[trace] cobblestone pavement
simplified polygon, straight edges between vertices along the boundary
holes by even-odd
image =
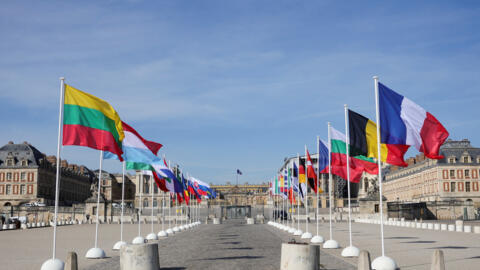
[[[159,254],[161,269],[263,269],[267,270],[272,269],[278,270],[280,266],[281,244],[290,240],[290,237],[267,225],[246,225],[244,220],[232,220],[220,225],[202,225],[198,228],[182,232],[174,236],[159,240]],[[322,269],[354,269],[352,266],[331,255],[321,252],[321,261]],[[119,257],[115,256],[105,261],[83,269],[95,270],[119,269]]]

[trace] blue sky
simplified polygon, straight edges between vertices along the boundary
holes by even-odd
[[[207,182],[219,183],[234,182],[237,167],[244,172],[239,182],[257,183],[267,181],[282,164],[284,158],[302,152],[305,143],[314,153],[316,136],[327,137],[327,121],[331,121],[338,130],[344,130],[343,103],[374,120],[373,74],[380,76],[380,81],[426,108],[444,124],[453,139],[469,138],[475,146],[480,146],[480,120],[475,110],[480,100],[479,88],[480,82],[480,5],[475,1],[349,1],[113,1],[3,1],[0,10],[0,112],[2,123],[0,143],[28,141],[47,154],[56,154],[59,92],[59,77],[64,76],[69,84],[106,100],[116,108],[122,118],[145,137],[165,145],[161,152],[192,175]],[[98,168],[99,151],[79,147],[69,146],[62,149],[62,157],[72,163],[83,164],[94,169]],[[114,161],[105,161],[105,169],[115,172],[121,171],[121,165]]]

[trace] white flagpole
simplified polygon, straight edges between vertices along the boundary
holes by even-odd
[[[378,82],[378,76],[374,76],[375,101],[376,107],[376,113],[377,135],[377,154],[378,174],[379,196],[380,224],[381,238],[381,244],[382,256],[375,259],[372,263],[372,267],[375,267],[376,270],[378,267],[382,267],[384,269],[392,269],[392,270],[397,268],[395,261],[389,257],[385,256],[384,233],[383,209],[382,180],[381,151],[380,121],[379,103]]]
[[[306,214],[306,221],[305,232],[302,234],[301,238],[304,239],[308,239],[312,238],[312,234],[309,232],[308,231],[308,220],[309,216],[308,205],[308,168],[307,161],[308,163],[307,154],[307,147],[305,144],[305,170],[306,186],[304,202],[305,202]]]
[[[319,236],[319,226],[318,222],[319,216],[319,201],[318,203],[319,197],[319,192],[318,188],[319,184],[318,183],[320,175],[319,170],[320,169],[319,167],[320,161],[319,163],[320,155],[320,148],[319,141],[320,139],[318,135],[317,136],[317,151],[318,155],[317,162],[317,180],[315,184],[317,188],[316,197],[316,210],[317,208],[316,215],[316,236]]]
[[[333,193],[332,191],[333,189],[332,173],[331,168],[331,152],[332,148],[331,141],[331,124],[332,123],[328,122],[328,149],[329,151],[328,155],[329,177],[329,233],[330,239],[325,242],[323,246],[323,248],[330,249],[334,249],[339,248],[339,245],[337,241],[333,239],[332,217],[332,206],[334,202]]]
[[[311,239],[311,243],[321,243],[325,242],[323,237],[319,235],[319,190],[320,170],[320,138],[317,134],[317,151],[318,155],[317,160],[317,171],[316,173],[317,179],[314,185],[315,188],[316,186],[316,235]]]
[[[352,240],[352,236],[351,213],[351,206],[350,175],[350,166],[349,162],[350,154],[350,149],[349,130],[348,107],[345,103],[344,107],[345,119],[345,124],[346,146],[346,152],[347,160],[346,158],[347,175],[347,179],[348,201],[348,205],[349,239],[349,243],[350,245],[343,250],[341,255],[344,257],[358,257],[359,253],[359,249],[353,246]]]
[[[94,248],[89,249],[87,252],[85,257],[88,258],[92,259],[103,258],[105,257],[105,253],[102,249],[98,247],[98,227],[100,222],[99,219],[99,210],[100,205],[99,204],[101,189],[102,174],[103,170],[102,171],[103,159],[103,150],[101,150],[100,153],[99,169],[97,197],[96,214],[95,238],[95,244]]]
[[[138,235],[132,240],[132,244],[142,244],[146,241],[145,240],[141,235],[141,215],[143,207],[142,194],[144,191],[144,176],[143,171],[140,171],[139,176],[139,204],[138,223]]]
[[[120,241],[116,242],[113,248],[111,249],[115,250],[119,250],[121,246],[126,244],[127,243],[123,241],[123,227],[124,207],[124,197],[125,177],[125,161],[123,161],[122,164],[122,182],[121,209],[120,228],[121,228],[120,233]]]
[[[57,147],[56,174],[55,189],[55,205],[53,225],[53,229],[52,254],[52,258],[44,262],[41,267],[41,270],[55,270],[64,268],[64,263],[60,259],[56,259],[56,242],[57,222],[58,210],[60,173],[60,162],[61,144],[63,120],[64,100],[65,85],[64,83],[65,77],[60,77],[60,91],[59,114],[58,128]]]
[[[100,160],[99,171],[98,186],[97,201],[96,218],[96,222],[95,241],[95,248],[99,247],[98,246],[98,226],[100,222],[99,221],[99,204],[101,189],[102,174],[103,156],[103,151],[104,150],[100,151]]]
[[[165,209],[165,192],[163,192],[162,197],[162,231],[164,231],[165,214],[164,211],[165,213],[164,209],[165,211],[164,207]]]
[[[147,240],[158,240],[158,238],[157,234],[154,233],[154,207],[153,203],[154,199],[154,179],[153,174],[149,176],[150,182],[150,190],[149,190],[151,194],[151,233],[146,236]],[[158,206],[158,201],[157,203],[157,208]]]
[[[297,204],[297,235],[300,235],[304,232],[301,232],[300,227],[300,217],[299,219],[300,213],[300,203],[301,197],[300,193],[301,191],[300,174],[299,170],[300,166],[300,158],[298,152],[297,154],[297,160],[298,166],[297,170],[298,170],[297,174],[298,180],[298,186],[297,195],[298,199]]]
[[[120,220],[121,228],[121,240],[123,243],[123,226],[124,208],[124,203],[125,185],[125,161],[123,161],[122,164],[122,193],[121,210],[121,222]]]

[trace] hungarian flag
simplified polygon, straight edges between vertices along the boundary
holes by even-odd
[[[306,150],[307,158],[307,163],[306,161],[307,169],[307,175],[309,186],[313,189],[316,194],[317,190],[317,176],[308,150]]]
[[[63,137],[62,141],[63,145],[72,145],[85,146],[91,148],[110,152],[116,154],[119,160],[123,162],[122,142],[125,136],[123,130],[122,123],[118,114],[109,103],[99,98],[87,93],[74,88],[69,85],[65,84],[65,91],[63,125]]]
[[[367,157],[378,158],[377,137],[377,128],[376,123],[365,117],[351,110],[348,110],[349,132],[350,154],[352,156],[362,155]],[[381,143],[381,161],[393,165],[406,167],[408,165],[404,160],[404,155],[407,151],[409,147],[408,145],[398,144],[389,144]]]

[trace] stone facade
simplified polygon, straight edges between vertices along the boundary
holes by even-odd
[[[217,198],[211,202],[212,204],[231,205],[265,205],[270,196],[268,184],[247,184],[243,185],[211,185],[211,188],[214,189],[217,194]]]
[[[35,202],[41,202],[47,205],[53,205],[55,200],[56,158],[53,156],[47,156],[28,143],[16,144],[10,142],[0,148],[0,206],[12,206]],[[84,202],[91,194],[90,187],[94,177],[91,171],[84,167],[62,161],[61,166],[60,191],[59,198],[62,205],[69,205],[76,203]]]
[[[480,148],[472,147],[470,143],[467,139],[456,141],[449,139],[440,147],[440,153],[445,158],[438,160],[426,159],[422,153],[413,158],[407,159],[408,167],[403,168],[392,166],[385,171],[385,179],[383,193],[388,201],[411,202],[445,202],[456,201],[472,203],[476,207],[480,207],[479,173],[480,167]]]

